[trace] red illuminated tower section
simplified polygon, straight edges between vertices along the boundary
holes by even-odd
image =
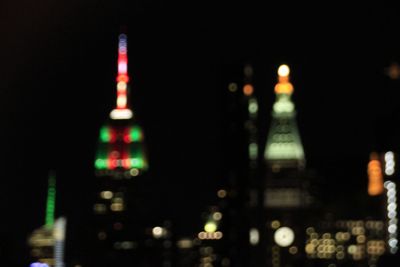
[[[96,254],[89,260],[90,266],[126,266],[131,266],[135,261],[136,250],[139,242],[137,238],[138,224],[136,193],[137,181],[139,177],[144,179],[143,174],[148,169],[148,165],[145,148],[143,131],[137,122],[133,112],[129,105],[129,88],[127,36],[122,33],[119,37],[118,56],[118,73],[116,81],[117,92],[116,107],[112,110],[106,123],[100,128],[97,152],[94,164],[96,177],[96,200],[93,206],[94,219],[92,228],[94,232],[92,236],[95,240],[93,250]]]

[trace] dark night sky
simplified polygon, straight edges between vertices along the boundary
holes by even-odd
[[[222,154],[220,150],[221,92],[225,83],[221,78],[224,68],[235,68],[245,61],[254,62],[256,90],[261,90],[265,105],[264,112],[268,114],[271,108],[276,67],[284,62],[291,66],[299,125],[309,164],[313,167],[328,171],[341,182],[349,177],[354,189],[366,184],[364,169],[354,172],[355,166],[363,167],[372,149],[398,149],[399,81],[391,81],[382,73],[389,63],[400,59],[400,45],[398,40],[399,10],[389,6],[360,6],[354,10],[346,6],[316,7],[318,11],[300,11],[295,7],[256,6],[249,3],[223,7],[205,3],[190,6],[158,0],[136,0],[129,4],[118,1],[56,1],[44,0],[39,3],[30,1],[4,1],[0,3],[0,71],[1,169],[0,188],[1,230],[20,247],[28,232],[42,224],[48,169],[55,169],[59,178],[59,211],[68,214],[79,214],[88,201],[93,175],[92,164],[98,129],[114,104],[117,40],[120,24],[128,26],[129,70],[132,80],[132,104],[145,130],[150,155],[151,177],[142,187],[148,199],[145,206],[152,211],[151,220],[167,217],[175,219],[178,226],[193,225],[207,205],[213,203],[215,190],[223,181],[218,168]],[[342,166],[353,171],[338,171],[331,166]]]

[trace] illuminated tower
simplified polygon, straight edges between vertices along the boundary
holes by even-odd
[[[137,246],[135,239],[135,231],[137,219],[133,208],[134,196],[132,188],[135,179],[139,178],[148,167],[148,163],[144,143],[144,133],[136,121],[128,100],[129,88],[127,37],[123,33],[119,37],[118,58],[118,73],[116,81],[117,96],[116,101],[116,108],[111,111],[108,120],[100,129],[97,152],[95,162],[95,172],[97,179],[97,190],[96,201],[93,206],[94,218],[94,231],[93,235],[96,240],[94,250],[96,255],[90,259],[90,263],[95,262],[96,266],[119,266],[133,261],[133,251]]]
[[[31,265],[32,266],[46,266],[45,264],[51,267],[64,267],[64,247],[66,227],[66,220],[63,216],[55,220],[55,207],[56,185],[55,175],[51,172],[49,176],[47,199],[46,204],[45,225],[35,230],[28,238],[28,243],[31,248],[31,256],[38,262]]]
[[[300,169],[305,167],[305,158],[303,148],[295,119],[296,113],[294,103],[290,100],[294,89],[289,80],[290,68],[286,65],[281,65],[278,70],[279,81],[275,87],[276,100],[273,106],[272,119],[272,123],[270,128],[265,151],[265,158],[270,166],[275,170],[282,168],[296,168]]]
[[[133,111],[129,108],[128,101],[129,89],[128,85],[129,79],[127,68],[128,59],[127,52],[127,36],[124,34],[119,35],[118,62],[117,89],[116,108],[111,111],[110,116],[110,121],[103,126],[100,130],[99,139],[99,143],[95,165],[97,176],[111,176],[118,179],[129,178],[139,175],[141,171],[146,170],[148,166],[143,143],[144,136],[141,128],[134,120]]]
[[[267,228],[261,229],[264,238],[261,242],[268,255],[264,254],[266,266],[296,266],[300,260],[304,260],[304,241],[308,212],[312,199],[309,192],[310,176],[305,170],[305,156],[295,118],[296,118],[295,106],[291,99],[294,88],[289,79],[290,70],[287,65],[281,65],[278,70],[278,82],[275,87],[276,100],[273,105],[272,118],[264,153],[266,171],[263,202],[265,216],[264,221]]]

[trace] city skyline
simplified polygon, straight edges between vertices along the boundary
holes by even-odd
[[[395,124],[399,111],[397,104],[399,80],[392,80],[384,73],[390,64],[400,59],[393,43],[386,49],[382,43],[369,53],[360,51],[359,47],[374,48],[368,41],[380,36],[390,40],[390,32],[365,29],[348,41],[340,34],[327,31],[323,36],[332,38],[320,46],[322,52],[312,50],[319,38],[315,37],[298,41],[309,46],[304,52],[294,40],[296,26],[290,32],[294,36],[282,38],[283,48],[278,43],[269,48],[261,26],[252,29],[250,23],[236,24],[243,36],[231,25],[220,37],[218,33],[223,27],[191,25],[194,29],[187,34],[182,26],[174,28],[175,24],[170,22],[165,25],[153,24],[137,27],[138,17],[127,21],[130,50],[131,102],[144,129],[149,148],[150,179],[144,182],[141,194],[149,200],[141,213],[152,210],[148,220],[174,219],[183,234],[188,234],[195,221],[201,222],[201,214],[213,201],[217,189],[225,182],[218,165],[223,154],[220,147],[222,114],[220,105],[223,91],[231,81],[220,77],[231,76],[241,83],[243,76],[243,66],[247,63],[253,64],[255,93],[260,99],[260,113],[265,122],[262,126],[268,129],[277,67],[284,62],[291,67],[295,90],[293,96],[298,113],[298,123],[304,146],[307,163],[318,171],[328,172],[344,158],[344,171],[356,165],[354,186],[349,185],[348,192],[356,188],[360,194],[367,194],[366,189],[359,188],[367,184],[366,165],[371,151],[399,150],[399,143],[395,138],[400,128]],[[1,156],[5,173],[0,185],[8,191],[1,197],[6,214],[20,222],[5,221],[2,226],[19,232],[17,240],[22,241],[31,230],[43,224],[44,205],[48,170],[54,170],[60,179],[59,212],[67,214],[79,214],[77,208],[83,203],[89,204],[84,192],[91,189],[92,172],[98,129],[115,103],[116,41],[119,31],[118,13],[107,12],[105,7],[98,7],[93,14],[82,10],[78,23],[67,19],[68,10],[56,13],[66,15],[51,26],[35,15],[36,23],[30,29],[28,18],[22,19],[23,24],[9,26],[6,36],[13,37],[4,46],[5,59],[6,64],[2,65],[2,116],[4,130],[1,134],[5,153]],[[342,37],[337,53],[331,53],[326,45],[336,38]],[[162,7],[138,8],[139,18],[144,18],[148,11],[162,12]],[[347,17],[347,22],[352,22],[347,30],[344,22],[337,27],[350,32],[359,24]],[[271,42],[280,31],[268,27]],[[84,14],[91,14],[92,23],[84,20]],[[382,15],[368,21],[371,26]],[[388,22],[381,22],[389,29],[394,27]],[[103,14],[112,22],[101,21]],[[44,14],[49,14],[50,9],[43,8]],[[26,244],[15,243],[17,249]],[[312,29],[305,32],[311,34],[317,32]],[[366,20],[369,15],[358,16]],[[256,37],[254,43],[248,35]],[[79,29],[79,22],[83,24],[83,29]],[[337,181],[347,180],[344,176]]]

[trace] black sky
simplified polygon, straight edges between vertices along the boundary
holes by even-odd
[[[339,162],[346,167],[363,166],[371,150],[398,149],[399,81],[388,80],[383,71],[391,62],[400,60],[398,35],[399,9],[381,4],[366,5],[351,9],[347,6],[307,7],[257,5],[250,2],[216,6],[210,3],[184,4],[157,0],[126,3],[118,1],[4,1],[0,3],[0,116],[2,128],[0,132],[1,156],[0,203],[2,218],[0,225],[19,249],[27,233],[43,223],[46,180],[49,168],[58,172],[60,211],[73,214],[88,201],[92,180],[92,165],[98,129],[114,104],[117,40],[120,26],[124,23],[128,27],[129,70],[132,80],[132,105],[146,132],[152,169],[151,179],[143,187],[149,200],[147,204],[155,219],[167,216],[175,218],[179,226],[189,225],[200,218],[200,212],[213,202],[214,192],[224,179],[218,171],[219,160],[223,155],[220,149],[221,91],[225,82],[220,75],[228,68],[238,68],[243,62],[252,62],[255,67],[255,85],[265,104],[264,112],[268,114],[271,108],[276,69],[282,62],[291,65],[299,126],[309,162],[314,167],[329,170]],[[362,186],[363,170],[350,182]],[[338,180],[349,178],[345,175]]]

